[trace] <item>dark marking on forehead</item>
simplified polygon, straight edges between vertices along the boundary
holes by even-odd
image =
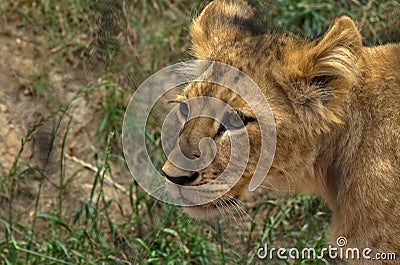
[[[229,73],[230,69],[230,68],[225,67],[221,67],[219,63],[216,63],[212,62],[203,73],[203,77],[207,79],[205,80],[210,80],[210,79],[214,82],[212,83],[217,83],[221,82],[226,74]]]
[[[277,60],[282,60],[283,56],[281,49],[278,47],[275,52],[275,53]]]
[[[239,81],[240,77],[240,75],[238,75],[234,77],[234,82],[235,84]]]
[[[254,19],[243,18],[236,15],[232,18],[229,18],[228,21],[238,28],[239,28],[245,31],[249,32],[253,35],[258,35],[262,34],[262,32],[259,25],[258,24]]]
[[[245,76],[246,75],[242,72],[243,71],[239,69],[239,70],[238,74],[234,77],[234,82],[235,84],[238,83],[239,80]]]

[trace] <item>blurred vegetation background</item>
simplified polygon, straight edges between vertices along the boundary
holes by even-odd
[[[230,215],[204,222],[189,219],[176,207],[155,201],[139,188],[128,172],[124,162],[121,143],[121,130],[124,110],[135,88],[151,74],[164,67],[190,58],[187,52],[190,45],[188,28],[193,17],[197,16],[209,1],[191,0],[114,0],[17,0],[0,2],[0,71],[0,110],[2,114],[1,126],[10,129],[2,136],[3,156],[0,161],[0,259],[3,264],[257,264],[256,250],[265,243],[277,247],[315,247],[318,251],[328,243],[327,228],[332,214],[320,200],[312,196],[267,195],[261,200],[242,204],[247,214]],[[280,0],[274,1],[248,0],[257,9],[257,17],[267,31],[279,32],[290,31],[310,39],[324,32],[334,17],[345,14],[353,18],[358,24],[364,38],[365,46],[400,41],[400,1],[320,0]],[[150,131],[148,136],[149,148],[161,160],[159,134]],[[294,264],[333,264],[333,260],[296,260]],[[274,265],[287,262],[274,260]]]

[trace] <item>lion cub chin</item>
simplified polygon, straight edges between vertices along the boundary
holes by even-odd
[[[277,190],[316,194],[321,196],[333,210],[332,239],[343,236],[348,240],[347,247],[370,248],[376,253],[396,253],[400,260],[400,44],[390,44],[368,48],[362,46],[362,38],[354,22],[345,16],[334,19],[328,30],[320,38],[310,41],[288,34],[283,35],[262,33],[253,17],[253,9],[243,0],[220,0],[210,3],[193,23],[191,30],[193,56],[198,59],[216,61],[236,67],[252,78],[268,101],[274,117],[276,126],[276,148],[273,163],[263,185]],[[241,117],[243,126],[233,126],[222,128],[214,121],[201,117],[188,121],[180,133],[179,144],[186,157],[193,159],[199,156],[199,141],[206,136],[214,140],[218,153],[210,165],[198,172],[184,172],[167,161],[163,169],[169,180],[187,186],[198,186],[215,181],[226,165],[230,155],[229,134],[241,130],[247,130],[250,144],[250,155],[246,169],[237,184],[224,197],[206,205],[186,208],[189,214],[198,218],[206,217],[235,204],[246,193],[261,150],[259,126],[253,112],[242,98],[227,88],[213,84],[192,83],[182,90],[178,98],[181,103],[181,116],[188,115],[192,106],[183,103],[187,99],[204,96],[217,98],[229,104]],[[352,263],[371,264],[389,264],[391,261],[363,260],[353,260]],[[188,200],[194,199],[188,194],[182,194]]]

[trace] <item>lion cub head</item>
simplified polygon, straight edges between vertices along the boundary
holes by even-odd
[[[253,18],[253,9],[243,0],[220,0],[210,3],[193,23],[191,30],[193,54],[197,59],[215,61],[233,66],[249,76],[259,87],[269,104],[276,126],[276,146],[274,159],[262,186],[283,191],[309,192],[329,197],[329,184],[321,176],[316,165],[321,147],[320,142],[342,122],[342,115],[346,110],[346,103],[348,91],[357,84],[358,75],[356,66],[362,44],[360,35],[351,19],[347,17],[336,18],[322,38],[309,42],[296,36],[260,33]],[[207,188],[192,193],[182,190],[176,185],[170,185],[170,192],[174,195],[194,204],[184,208],[192,217],[203,218],[218,213],[223,209],[237,204],[246,194],[257,163],[264,164],[259,159],[261,149],[259,118],[263,119],[263,112],[255,115],[254,111],[241,96],[228,88],[217,84],[202,82],[193,82],[184,89],[177,98],[179,105],[178,117],[186,123],[180,132],[176,147],[190,160],[196,160],[203,154],[213,155],[213,160],[204,168],[195,171],[183,169],[167,160],[163,167],[163,171],[170,182],[184,186],[196,187],[208,184]],[[229,178],[220,180],[219,177],[225,169],[231,156],[242,150],[231,150],[231,135],[247,133],[250,149],[244,172],[240,172],[240,177],[229,190],[214,200],[196,205],[200,198],[211,198],[229,184]],[[191,104],[190,98],[211,97],[228,104],[230,108],[215,108],[201,100]],[[190,119],[191,113],[205,110],[219,114],[219,120],[201,116]],[[223,75],[211,67],[203,74],[208,75]],[[211,139],[214,144],[202,144],[203,139]]]

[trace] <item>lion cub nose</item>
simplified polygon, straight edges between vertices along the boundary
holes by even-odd
[[[167,178],[167,179],[176,184],[181,185],[188,185],[193,182],[197,179],[199,175],[198,172],[191,172],[180,169],[176,167],[171,163],[167,161],[162,168],[163,173],[164,173]]]

